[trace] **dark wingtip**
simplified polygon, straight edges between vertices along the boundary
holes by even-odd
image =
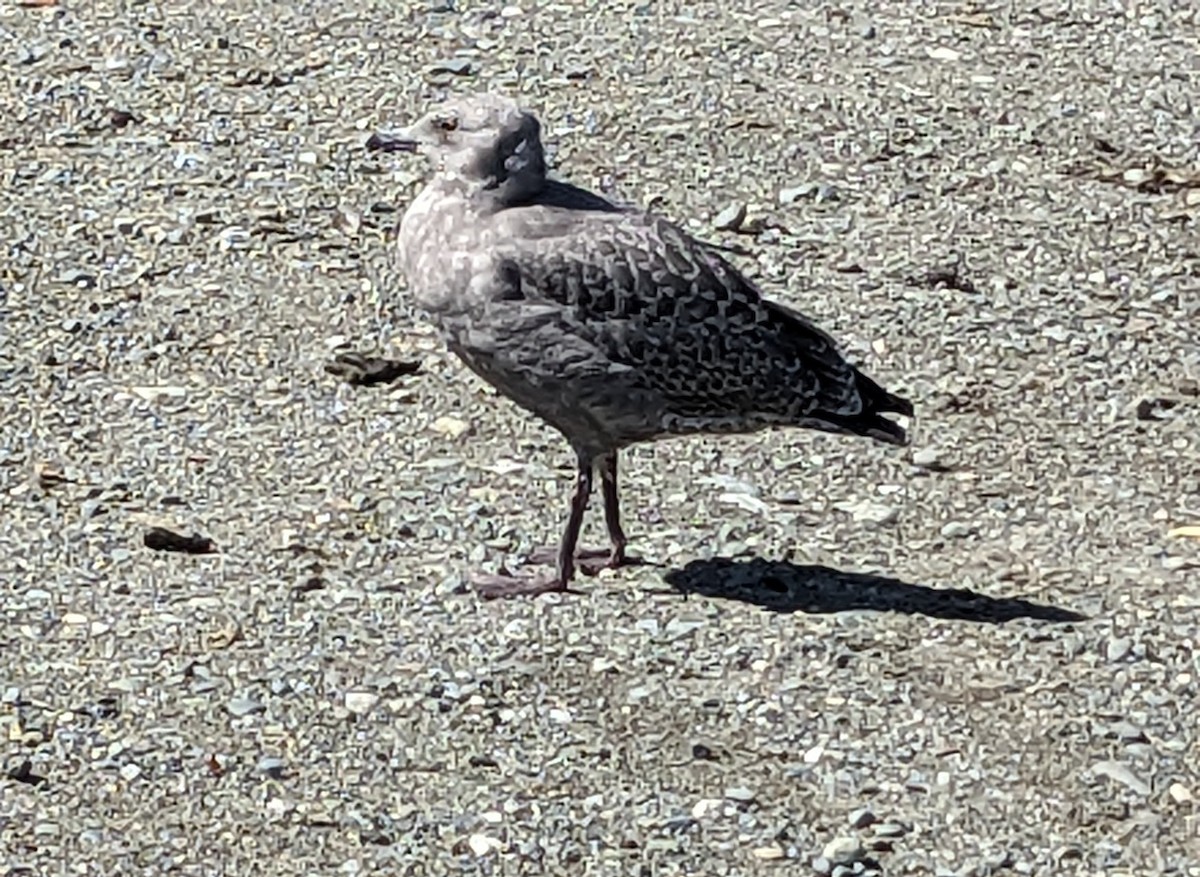
[[[892,394],[888,394],[888,408],[881,409],[897,413],[907,417],[913,417],[915,412],[913,403],[906,398]]]
[[[905,428],[887,418],[878,415],[874,415],[868,419],[861,429],[862,434],[879,441],[901,447],[906,447],[911,443]]]
[[[858,415],[844,420],[843,424],[854,432],[885,443],[903,447],[909,445],[910,441],[906,429],[882,414],[891,412],[911,419],[914,415],[914,404],[906,398],[889,392],[860,371],[856,370],[856,379],[864,404],[862,412]]]

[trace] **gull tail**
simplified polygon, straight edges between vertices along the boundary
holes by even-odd
[[[822,414],[822,418],[842,430],[877,440],[884,443],[900,446],[906,446],[910,443],[906,430],[896,422],[882,415],[886,412],[894,413],[911,418],[914,413],[913,404],[907,399],[889,392],[856,368],[854,372],[857,390],[863,402],[862,410],[856,415],[836,415]]]

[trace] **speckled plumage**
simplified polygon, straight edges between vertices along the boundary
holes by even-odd
[[[717,251],[661,217],[617,207],[597,195],[547,178],[538,120],[504,97],[482,95],[441,106],[410,129],[403,143],[422,146],[438,170],[406,212],[397,235],[401,266],[416,301],[439,324],[451,349],[473,370],[507,396],[561,431],[578,454],[584,504],[594,462],[603,463],[607,505],[611,467],[613,517],[609,522],[617,561],[615,521],[615,453],[628,445],[667,436],[701,432],[741,432],[786,425],[865,435],[897,445],[907,442],[904,430],[880,412],[913,413],[910,402],[888,393],[842,358],[831,338],[798,313],[768,300]],[[573,571],[568,555],[565,570],[560,556],[560,587]],[[377,147],[402,142],[376,139]]]

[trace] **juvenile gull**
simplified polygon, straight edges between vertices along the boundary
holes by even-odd
[[[567,524],[556,553],[554,576],[478,575],[472,581],[486,598],[569,590],[577,565],[604,556],[611,567],[627,561],[618,503],[617,452],[635,443],[694,433],[746,433],[773,426],[793,426],[868,437],[897,446],[908,443],[904,429],[880,412],[912,415],[912,403],[885,390],[842,358],[833,339],[797,312],[769,300],[716,250],[659,216],[618,207],[597,195],[547,177],[539,120],[508,98],[486,94],[449,101],[402,133],[372,135],[368,148],[424,152],[436,167],[432,179],[405,212],[398,233],[399,261],[416,302],[440,326],[449,348],[483,379],[564,434],[576,454],[578,472]],[[610,550],[576,554],[578,536],[593,484],[593,467],[599,467]]]

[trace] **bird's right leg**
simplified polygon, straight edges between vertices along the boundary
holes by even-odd
[[[611,568],[617,568],[628,562],[625,552],[627,544],[627,539],[620,522],[619,498],[617,478],[617,452],[613,451],[601,457],[599,464],[601,469],[602,491],[605,509],[605,520],[610,542],[607,565]]]

